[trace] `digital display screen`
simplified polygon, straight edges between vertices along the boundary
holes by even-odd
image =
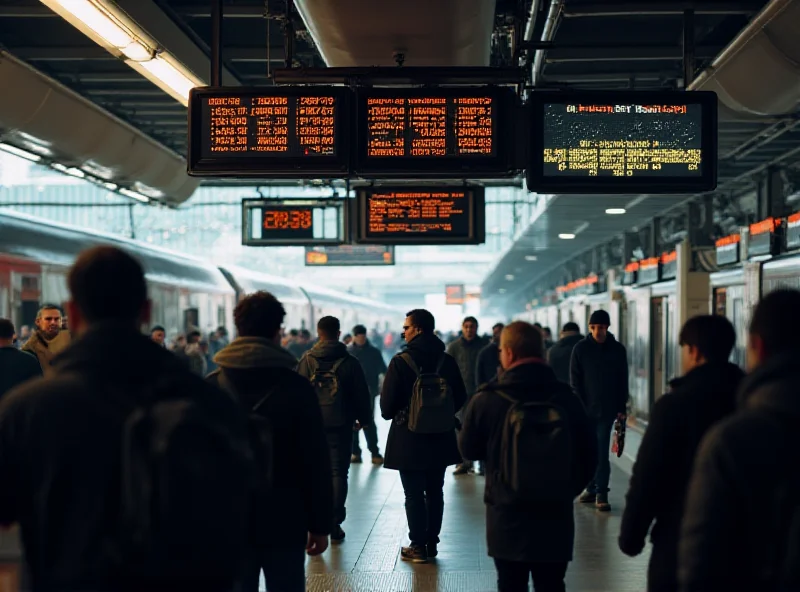
[[[718,266],[723,266],[740,262],[740,254],[741,238],[739,234],[734,234],[719,239],[715,242],[716,254],[716,262]]]
[[[243,221],[243,245],[254,246],[290,246],[340,244],[347,241],[346,224],[346,201],[341,199],[301,200],[244,199],[242,203]]]
[[[394,246],[388,245],[342,245],[340,246],[328,246],[306,247],[305,254],[305,266],[374,266],[395,265],[395,259]]]
[[[188,162],[190,174],[205,175],[225,174],[274,176],[289,175],[296,177],[324,173],[346,173],[349,165],[346,127],[348,118],[347,90],[315,87],[279,88],[258,88],[192,89],[189,105],[190,137]]]
[[[481,244],[485,241],[484,214],[484,192],[482,187],[417,187],[371,188],[360,190],[358,194],[359,226],[357,241],[375,244],[410,244],[425,245],[448,244]]]
[[[788,250],[792,250],[800,248],[800,213],[791,214],[787,219],[786,236],[786,245]]]
[[[551,190],[618,191],[645,191],[649,193],[666,193],[710,190],[716,187],[716,139],[717,115],[715,94],[702,92],[656,92],[629,91],[602,93],[570,93],[542,92],[532,93],[532,148],[528,173],[529,189],[533,191]]]
[[[778,253],[779,241],[776,239],[780,236],[782,219],[771,217],[753,224],[750,224],[749,229],[748,246],[747,253],[748,257],[770,255],[775,255]]]
[[[494,87],[472,87],[455,89],[370,89],[361,91],[357,98],[359,126],[356,169],[359,174],[411,174],[428,173],[443,176],[468,174],[476,169],[491,174],[508,174],[511,168],[508,159],[510,144],[505,128],[513,119],[513,94],[510,90]]]

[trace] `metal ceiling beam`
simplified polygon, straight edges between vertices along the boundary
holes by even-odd
[[[82,90],[85,94],[95,96],[95,95],[106,96],[118,96],[133,97],[137,96],[148,97],[156,97],[163,96],[164,92],[161,90],[156,88],[152,89],[122,89],[116,88],[114,89],[95,88]]]
[[[223,18],[265,18],[265,6],[245,6],[232,4],[225,6]],[[175,12],[183,17],[196,18],[211,18],[210,3],[205,4],[191,5],[182,6],[178,5],[174,7]]]
[[[647,82],[673,79],[680,74],[677,71],[673,72],[655,72],[650,73],[646,72],[634,74],[630,73],[612,72],[595,72],[584,74],[571,74],[547,73],[546,78],[548,82],[564,83],[571,84],[620,82],[629,83],[633,80],[636,81]]]
[[[285,50],[283,45],[271,47],[268,53],[266,47],[225,47],[223,51],[223,59],[235,62],[266,62],[269,52],[269,62],[284,63],[285,59],[284,54]]]
[[[643,2],[637,0],[629,2],[613,2],[609,3],[595,2],[583,6],[579,5],[567,6],[564,11],[563,16],[567,18],[636,16],[651,16],[682,15],[685,9],[692,9],[697,14],[716,14],[720,15],[741,14],[751,14],[760,10],[762,3],[743,1],[728,1],[724,2],[706,1],[685,2],[677,1],[655,1]]]
[[[105,49],[97,45],[90,46],[64,47],[51,46],[49,47],[8,47],[10,53],[25,61],[71,61],[94,60],[117,60],[114,56]]]
[[[0,18],[49,18],[58,17],[58,14],[42,4],[37,3],[29,6],[0,6]]]
[[[602,61],[637,61],[666,60],[674,61],[683,59],[683,53],[680,46],[624,46],[590,47],[581,48],[556,48],[549,51],[545,59],[547,63],[583,62]],[[715,58],[723,48],[719,46],[698,46],[695,51],[695,57],[701,59]]]

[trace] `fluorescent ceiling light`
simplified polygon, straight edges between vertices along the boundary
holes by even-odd
[[[81,170],[75,167],[69,167],[71,168],[67,168],[64,172],[69,175],[79,178],[85,178],[86,174]]]
[[[526,255],[525,258],[525,260],[530,262],[537,261],[538,257],[535,255]]]
[[[105,182],[101,185],[110,191],[115,191],[119,188],[118,187],[115,183]]]
[[[569,233],[560,233],[558,236],[559,239],[570,240],[575,238],[575,234]]]
[[[149,203],[149,198],[134,191],[124,188],[120,188],[119,193],[143,203]]]
[[[609,208],[605,210],[605,213],[611,215],[621,215],[626,213],[626,209],[624,208]]]
[[[509,281],[513,281],[515,276],[512,274],[507,274],[505,277],[506,280]]]
[[[56,170],[66,173],[67,169],[69,168],[64,165],[56,162],[52,163],[51,162],[51,167]]]
[[[189,90],[194,87],[203,85],[203,81],[197,78],[167,53],[162,51],[158,52],[137,37],[148,38],[144,31],[130,31],[126,20],[114,14],[114,5],[101,3],[96,0],[39,0],[95,41],[118,56],[124,56],[126,63],[182,104],[187,107]]]
[[[34,162],[38,162],[41,160],[41,156],[26,151],[9,144],[4,143],[0,143],[0,150],[3,150],[5,152],[30,161]]]

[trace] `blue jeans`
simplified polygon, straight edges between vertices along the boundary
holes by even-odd
[[[595,475],[591,482],[587,485],[587,491],[594,494],[603,495],[607,494],[609,490],[610,470],[611,470],[609,456],[610,452],[611,434],[616,417],[609,420],[603,419],[595,419],[594,424],[597,440],[598,461]]]
[[[400,475],[405,495],[405,506],[409,530],[409,538],[412,545],[418,545],[422,546],[428,543],[438,543],[442,524],[444,507],[443,488],[446,467],[438,469],[415,471],[411,470],[407,471],[401,470]]]
[[[267,592],[305,592],[306,588],[305,567],[305,549],[301,547],[288,549],[281,546],[277,546],[268,549],[264,548],[250,550],[245,561],[244,573],[236,588],[236,592],[259,592],[259,576],[263,568]]]

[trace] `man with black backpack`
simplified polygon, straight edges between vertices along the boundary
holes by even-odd
[[[573,553],[574,533],[573,501],[593,476],[597,457],[594,433],[582,403],[567,385],[558,381],[553,371],[544,360],[543,339],[540,331],[528,323],[517,321],[505,326],[500,339],[500,360],[504,371],[500,379],[483,386],[466,407],[460,438],[461,451],[467,459],[485,461],[487,469],[485,490],[488,554],[494,558],[498,574],[498,592],[526,592],[531,574],[536,592],[565,591],[564,577]]]
[[[245,560],[244,573],[237,592],[258,592],[259,574],[263,568],[267,589],[283,592],[303,592],[305,588],[305,555],[319,555],[327,548],[333,520],[332,483],[328,446],[316,395],[308,381],[293,371],[297,361],[292,354],[280,347],[281,327],[286,313],[282,305],[272,294],[262,291],[244,297],[234,309],[234,319],[239,337],[215,355],[214,361],[219,367],[206,380],[231,392],[250,415],[252,449],[264,453],[258,458],[260,473],[266,478],[255,502],[250,535],[250,551]]]
[[[142,267],[134,258],[117,248],[103,246],[82,252],[69,272],[67,282],[72,299],[67,308],[75,341],[55,360],[49,377],[12,389],[0,406],[0,524],[19,522],[33,590],[144,590],[153,591],[198,590],[213,592],[229,590],[238,577],[240,561],[244,553],[254,467],[244,417],[234,399],[191,373],[178,359],[139,331],[149,321],[150,305]]]
[[[747,363],[752,373],[745,378],[739,391],[737,411],[711,428],[704,438],[697,453],[687,494],[680,537],[678,578],[681,592],[701,592],[723,590],[750,590],[762,592],[778,592],[800,590],[800,445],[800,396],[797,391],[800,378],[800,325],[797,314],[800,309],[800,292],[796,290],[776,290],[764,296],[752,313],[747,346]]]
[[[454,429],[456,425],[455,413],[466,403],[467,393],[456,361],[446,353],[444,343],[434,335],[435,321],[431,313],[423,308],[409,311],[403,327],[403,336],[407,344],[406,350],[392,358],[384,380],[380,402],[382,418],[392,420],[385,453],[385,468],[399,470],[406,500],[405,505],[409,529],[410,546],[401,548],[401,559],[417,563],[424,563],[437,555],[444,508],[443,486],[446,467],[461,462]]]
[[[333,494],[333,523],[330,537],[332,543],[341,543],[346,536],[341,526],[346,516],[345,504],[348,490],[348,477],[352,447],[352,430],[368,425],[373,423],[371,397],[364,372],[358,360],[348,353],[346,346],[340,340],[340,322],[336,317],[326,316],[319,319],[317,329],[319,338],[315,345],[302,356],[297,367],[297,372],[309,380],[315,392],[322,416],[328,443],[332,472]]]

